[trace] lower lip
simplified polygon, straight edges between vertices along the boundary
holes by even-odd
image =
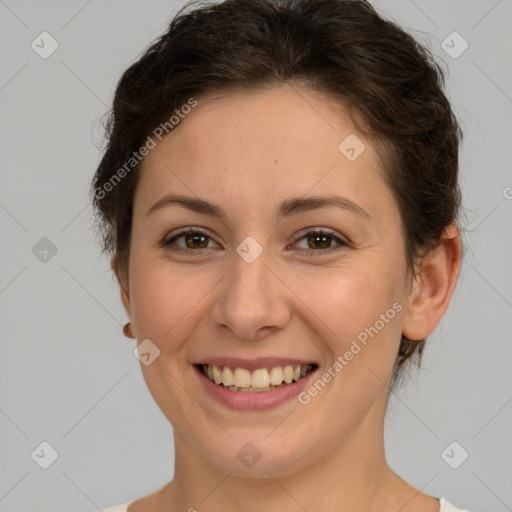
[[[215,399],[227,406],[234,409],[245,410],[257,410],[273,408],[297,396],[306,386],[311,378],[317,372],[318,368],[310,372],[300,380],[271,391],[263,392],[245,393],[230,390],[221,385],[217,385],[208,379],[197,366],[193,367],[206,391]]]

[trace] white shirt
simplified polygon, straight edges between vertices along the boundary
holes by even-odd
[[[465,509],[459,509],[449,502],[443,497],[439,498],[440,503],[440,507],[439,512],[471,512]],[[102,509],[102,512],[126,512],[129,505],[136,500],[132,500],[132,501],[119,505],[108,508]]]

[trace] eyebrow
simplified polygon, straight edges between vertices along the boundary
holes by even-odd
[[[369,213],[356,203],[349,199],[344,197],[336,196],[314,196],[302,198],[294,198],[283,201],[279,206],[278,211],[278,217],[283,218],[317,209],[329,207],[338,207],[363,217],[370,219]],[[174,204],[177,204],[185,208],[200,214],[208,215],[227,222],[227,216],[225,211],[221,207],[217,205],[202,199],[179,195],[172,194],[168,194],[157,201],[150,207],[146,214],[148,216],[153,213]]]

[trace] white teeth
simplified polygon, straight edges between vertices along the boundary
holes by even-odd
[[[232,370],[228,367],[224,367],[223,369],[222,376],[222,384],[226,387],[228,387],[234,385],[234,375]]]
[[[273,367],[270,372],[270,383],[273,385],[278,385],[282,384],[283,380],[283,372],[282,367],[278,366],[279,367]]]
[[[234,372],[234,386],[239,387],[237,388],[244,387],[250,387],[251,385],[251,375],[249,370],[241,368],[236,368]]]
[[[259,369],[251,371],[247,369],[241,368],[220,367],[216,365],[203,365],[203,374],[216,384],[224,386],[232,391],[249,392],[263,392],[272,390],[284,384],[290,384],[303,378],[314,366],[309,365],[294,365],[278,366],[270,368],[270,371],[266,368]]]
[[[215,384],[220,384],[222,381],[222,377],[221,373],[219,369],[216,365],[213,365],[213,375]]]
[[[257,388],[263,388],[267,387],[270,383],[270,378],[269,373],[267,369],[257,369],[252,372],[251,381],[252,387]]]
[[[290,383],[293,381],[293,372],[294,374],[293,366],[289,365],[288,365],[284,367],[283,376],[285,382],[289,384]]]

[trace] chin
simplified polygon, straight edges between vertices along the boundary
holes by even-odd
[[[308,455],[313,451],[313,447],[304,444],[304,440],[309,438],[298,432],[294,435],[283,429],[279,434],[271,429],[253,429],[252,434],[246,430],[243,434],[232,433],[233,437],[228,439],[213,450],[211,444],[204,443],[203,456],[210,460],[213,465],[239,476],[259,478],[268,478],[269,473],[273,476],[284,475],[294,471],[307,464]]]

